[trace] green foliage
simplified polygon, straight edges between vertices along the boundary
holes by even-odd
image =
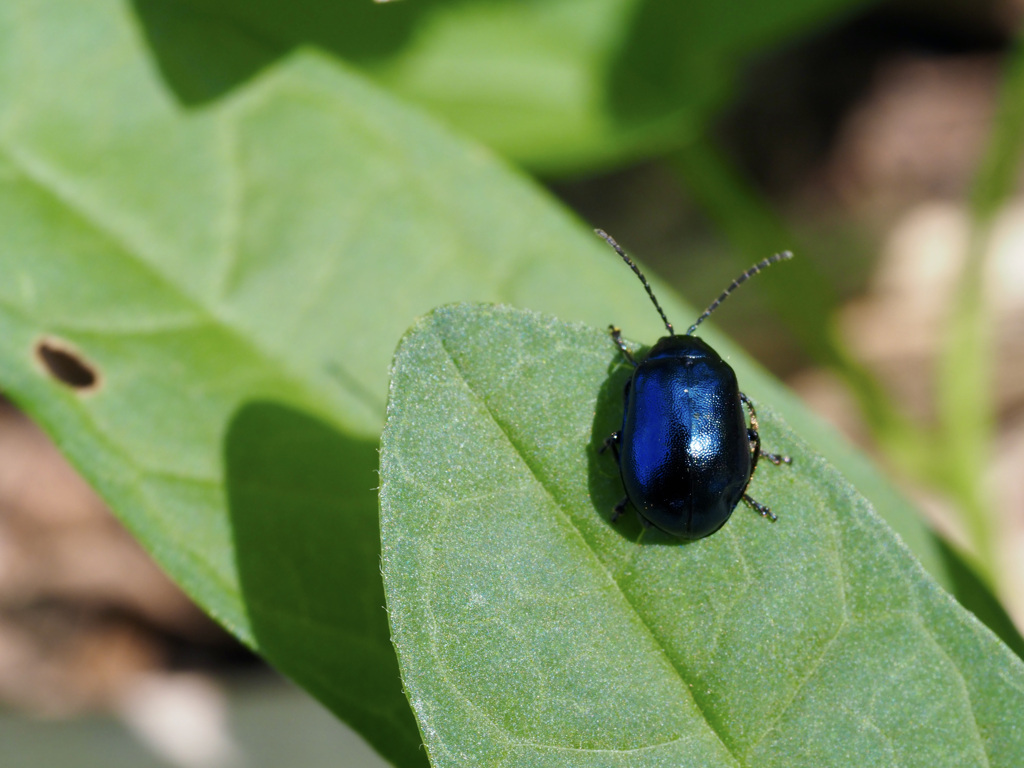
[[[193,104],[220,97],[298,47],[314,45],[353,64],[396,93],[431,110],[451,124],[518,161],[545,172],[579,171],[657,153],[692,140],[730,94],[733,76],[744,57],[838,13],[865,4],[865,0],[740,0],[728,3],[655,0],[417,0],[376,4],[333,0],[133,0],[162,70],[180,98]]]
[[[629,520],[610,525],[609,512],[622,493],[613,459],[596,451],[621,416],[621,389],[627,374],[605,332],[514,309],[461,305],[440,309],[413,327],[396,354],[381,465],[382,560],[392,628],[408,693],[435,766],[631,766],[1016,765],[1024,753],[1024,738],[1017,721],[1024,705],[1024,665],[934,583],[857,492],[763,403],[758,404],[765,445],[795,456],[793,467],[759,469],[751,493],[777,510],[779,522],[771,525],[741,505],[718,535],[685,544]]]
[[[615,320],[634,338],[655,339],[658,320],[614,255],[543,193],[476,145],[453,137],[312,45],[351,59],[373,76],[536,165],[577,164],[627,157],[680,138],[679,127],[704,120],[726,80],[702,86],[679,113],[665,105],[686,91],[699,70],[678,65],[679,77],[619,114],[609,60],[634,61],[644,38],[623,33],[623,19],[657,19],[654,4],[409,2],[351,10],[342,3],[188,3],[183,0],[12,0],[0,11],[0,386],[41,424],[164,568],[215,618],[358,729],[383,754],[398,765],[423,765],[420,736],[456,714],[424,699],[412,717],[390,640],[379,568],[377,450],[392,352],[401,334],[420,315],[451,301],[502,301],[600,327]],[[950,584],[942,555],[907,505],[875,471],[710,328],[707,338],[733,362],[749,394],[784,415],[788,424],[852,478],[937,578]],[[823,1],[803,3],[771,25],[741,24],[719,31],[707,8],[677,12],[709,43],[699,59],[707,68],[836,7]],[[60,382],[36,354],[40,342],[63,348],[99,373],[96,387],[76,390]],[[551,483],[601,479],[604,497],[588,513],[617,547],[634,545],[599,518],[615,478],[584,467],[579,478],[551,477]],[[721,541],[805,534],[738,518]],[[594,385],[594,365],[609,358],[590,339],[580,351],[590,368],[566,394]],[[1003,665],[1003,650],[975,629],[979,668]],[[758,475],[771,500],[803,475]],[[619,712],[604,710],[608,733],[636,741]],[[672,318],[696,315],[657,286]],[[688,552],[662,543],[637,548],[638,555]],[[791,604],[773,620],[790,627],[804,609]],[[638,627],[635,617],[602,630],[623,637]],[[914,585],[914,601],[931,606],[935,588]],[[572,432],[536,434],[562,446]],[[814,639],[835,628],[822,614]],[[337,40],[340,7],[351,27]],[[896,568],[925,584],[898,555]],[[729,712],[741,693],[724,687]],[[524,699],[505,715],[526,718]],[[674,703],[677,726],[690,704]],[[659,678],[662,695],[679,689]],[[619,685],[622,702],[637,700]],[[790,440],[779,425],[772,439]]]

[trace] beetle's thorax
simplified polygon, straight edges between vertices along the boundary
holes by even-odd
[[[645,358],[645,361],[663,359],[681,359],[717,361],[722,358],[705,342],[696,336],[680,334],[662,337],[653,347]]]

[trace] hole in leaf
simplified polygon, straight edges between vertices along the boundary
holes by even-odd
[[[97,388],[99,376],[95,369],[77,352],[69,348],[65,343],[52,339],[44,339],[36,345],[36,354],[50,375],[60,382],[76,390],[91,390]]]

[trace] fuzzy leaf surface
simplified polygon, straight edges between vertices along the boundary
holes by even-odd
[[[532,183],[325,55],[303,50],[274,60],[224,98],[201,107],[183,105],[159,71],[134,3],[112,0],[13,0],[0,5],[0,384],[46,431],[165,570],[211,615],[348,722],[397,765],[423,765],[420,735],[402,690],[386,619],[379,567],[377,447],[386,401],[388,367],[397,341],[415,318],[448,301],[506,301],[598,326],[615,321],[635,338],[656,339],[661,327],[645,296],[614,254]],[[908,507],[883,480],[776,385],[745,373],[757,368],[709,328],[708,337],[733,362],[752,397],[774,404],[815,446],[847,456],[842,465],[928,563],[930,541]],[[40,357],[41,344],[84,362],[98,379],[91,389],[69,388]],[[671,317],[696,315],[656,285]]]
[[[623,492],[613,458],[597,450],[621,418],[622,387],[629,374],[605,332],[510,308],[460,304],[440,309],[417,324],[397,351],[382,451],[382,557],[391,624],[405,683],[435,766],[839,766],[1018,766],[1024,758],[1024,663],[937,586],[858,493],[765,403],[757,403],[765,446],[794,456],[793,467],[759,466],[749,492],[779,513],[773,525],[740,506],[720,533],[686,544],[625,518],[612,525],[609,514]]]

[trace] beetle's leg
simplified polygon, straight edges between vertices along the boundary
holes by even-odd
[[[628,503],[628,497],[625,497],[613,508],[613,512],[611,518],[611,522],[614,523],[619,519]]]
[[[633,367],[637,367],[638,364],[622,338],[621,333],[621,329],[614,325],[610,325],[609,330],[613,340],[620,350],[622,354]]]
[[[792,463],[790,457],[762,451],[756,412],[750,399],[745,394],[740,393],[741,402],[746,406],[750,419],[750,427],[748,431],[748,437],[750,441],[752,457],[751,468],[751,479],[753,476],[759,458],[763,456],[767,460],[776,465]],[[744,492],[742,498],[744,502],[763,517],[772,522],[776,522],[778,518],[768,507],[758,502]]]
[[[613,455],[618,462],[619,458],[618,446],[621,441],[621,434],[619,431],[615,431],[606,439],[599,450],[599,453],[603,453],[610,447],[612,450]]]
[[[636,512],[636,516],[642,527],[644,531],[652,529],[657,529],[655,525],[641,514],[637,508]]]
[[[765,452],[761,451],[761,442],[759,432],[759,427],[755,410],[752,402],[745,394],[740,393],[741,402],[745,405],[748,411],[751,425],[748,431],[748,436],[751,446],[752,461],[751,472],[751,477],[756,469],[759,458],[763,457],[777,466],[783,464],[792,464],[792,459],[788,456]]]
[[[752,461],[751,464],[751,478],[756,470],[758,461],[761,455],[761,446],[757,416],[752,403],[748,397],[741,392],[739,396],[741,401],[746,407],[748,411],[751,426],[747,429]]]
[[[778,520],[777,516],[766,506],[758,502],[748,495],[745,492],[742,497],[743,501],[747,503],[751,508],[759,513],[763,517],[774,523]]]
[[[614,507],[610,522],[614,524],[621,516],[629,502],[628,497],[625,497]],[[642,527],[645,531],[654,527],[652,523],[640,514],[639,510],[636,510],[636,515]]]

